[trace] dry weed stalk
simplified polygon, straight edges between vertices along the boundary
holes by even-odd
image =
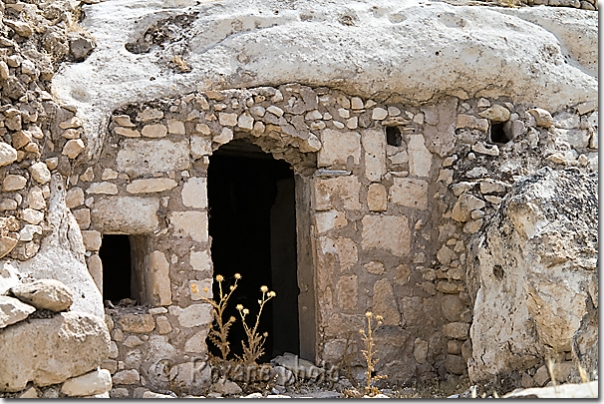
[[[236,357],[242,362],[249,365],[255,364],[258,359],[264,354],[263,346],[268,336],[268,331],[261,334],[258,333],[258,328],[264,305],[277,294],[273,291],[269,291],[267,286],[261,286],[262,299],[258,301],[259,309],[253,329],[246,324],[245,318],[249,313],[248,309],[239,304],[236,307],[242,319],[242,323],[247,337],[247,347],[245,341],[242,341],[243,351],[242,357]]]
[[[372,385],[373,382],[378,380],[387,378],[387,375],[372,375],[375,369],[375,365],[378,363],[379,359],[373,359],[377,352],[374,347],[373,333],[378,327],[382,325],[383,319],[381,315],[376,315],[377,326],[373,330],[371,322],[373,317],[373,313],[369,311],[365,313],[367,321],[367,332],[363,329],[360,330],[366,349],[361,351],[367,363],[365,393],[368,395],[375,395],[379,393],[378,389]]]
[[[234,284],[229,287],[229,294],[224,294],[222,283],[225,278],[221,275],[217,275],[216,280],[219,286],[219,301],[217,302],[214,300],[198,294],[197,285],[193,284],[192,289],[192,293],[197,295],[206,302],[212,305],[213,309],[213,316],[217,327],[210,330],[208,337],[214,345],[215,345],[220,349],[223,361],[227,362],[227,357],[230,351],[229,341],[227,340],[229,330],[231,326],[236,320],[235,316],[231,316],[228,321],[224,322],[223,317],[223,313],[232,294],[237,287],[238,280],[241,279],[241,275],[237,273],[234,275],[235,279]],[[204,288],[204,292],[208,293],[208,288]]]

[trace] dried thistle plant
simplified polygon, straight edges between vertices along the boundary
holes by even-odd
[[[373,333],[376,329],[382,325],[383,319],[381,315],[376,315],[375,319],[378,325],[374,328],[372,328],[372,320],[374,316],[372,312],[369,311],[364,314],[367,320],[367,333],[363,328],[359,331],[365,344],[366,349],[361,351],[367,363],[366,377],[365,394],[372,396],[378,394],[379,390],[374,386],[372,386],[372,383],[381,379],[387,378],[387,375],[372,375],[375,370],[375,365],[378,363],[379,359],[373,359],[377,352],[374,346]]]
[[[243,307],[240,303],[236,307],[241,317],[243,326],[247,337],[247,346],[245,341],[242,341],[243,351],[242,357],[236,357],[242,362],[249,365],[256,364],[256,362],[264,353],[263,346],[268,336],[268,331],[261,334],[258,333],[258,328],[262,312],[265,304],[277,295],[274,291],[269,291],[267,286],[262,286],[260,289],[262,293],[262,299],[258,300],[259,307],[259,311],[256,317],[256,321],[252,329],[249,327],[245,320],[246,317],[249,313],[249,309]]]
[[[214,321],[216,325],[216,328],[212,328],[209,333],[208,337],[212,343],[220,349],[223,361],[227,362],[227,357],[230,351],[230,347],[228,339],[228,333],[231,326],[236,320],[236,319],[233,315],[224,323],[223,315],[224,311],[231,296],[237,287],[237,282],[241,279],[241,275],[237,273],[234,276],[235,280],[234,284],[229,287],[229,292],[225,293],[223,290],[223,285],[224,277],[218,274],[215,278],[219,286],[219,301],[217,302],[214,300],[207,297],[203,296],[198,293],[197,285],[193,284],[192,289],[192,293],[198,296],[206,302],[212,305]],[[203,291],[206,293],[210,292],[206,286]]]

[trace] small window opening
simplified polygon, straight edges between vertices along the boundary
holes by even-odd
[[[131,238],[127,235],[104,235],[99,253],[103,266],[103,300],[109,300],[115,303],[126,298],[138,300],[139,296],[135,291],[135,286],[138,282],[133,278],[133,270]]]
[[[387,127],[386,129],[387,143],[388,145],[393,146],[400,147],[402,143],[402,136],[399,128],[395,126],[391,126],[393,127]]]
[[[504,129],[504,123],[491,123],[491,134],[490,138],[492,143],[506,144],[507,143],[511,140],[510,138]]]

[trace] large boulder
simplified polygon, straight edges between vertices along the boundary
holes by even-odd
[[[110,347],[110,336],[104,321],[98,317],[87,313],[70,311],[61,313],[49,319],[35,318],[10,326],[0,331],[0,387],[0,391],[22,391],[30,381],[39,386],[44,386],[63,382],[69,378],[81,375],[97,368],[108,355]]]
[[[474,320],[470,332],[473,350],[472,357],[469,361],[469,376],[475,381],[489,379],[527,369],[555,353],[571,351],[571,345],[581,346],[581,355],[596,355],[590,360],[597,365],[597,338],[588,337],[590,330],[593,335],[593,316],[587,315],[592,302],[597,302],[597,272],[598,224],[597,173],[587,174],[575,169],[556,171],[546,167],[517,183],[485,230],[476,237],[469,260],[468,279],[474,294]],[[598,310],[591,305],[592,312]]]
[[[24,283],[16,286],[11,289],[12,294],[22,301],[31,305],[38,309],[45,309],[57,312],[67,310],[73,302],[73,293],[70,288],[61,282],[53,279],[41,279],[36,281],[28,283]]]
[[[285,84],[293,82],[319,87],[326,86],[382,101],[396,94],[399,100],[418,104],[451,95],[466,97],[509,96],[517,102],[527,102],[552,111],[597,98],[597,55],[598,13],[550,7],[530,7],[515,13],[504,7],[456,6],[438,1],[418,2],[414,0],[325,1],[297,0],[294,6],[281,0],[219,1],[173,0],[159,1],[127,0],[118,2],[102,2],[84,7],[86,16],[81,24],[96,38],[97,48],[84,62],[65,66],[53,79],[53,89],[62,102],[77,107],[85,128],[90,158],[102,143],[103,130],[112,111],[121,105],[197,91]],[[175,55],[184,55],[180,67],[172,61]]]

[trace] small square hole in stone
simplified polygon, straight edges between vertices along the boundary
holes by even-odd
[[[491,126],[491,131],[490,138],[492,143],[504,144],[508,143],[511,139],[508,136],[504,129],[504,123],[492,123]]]
[[[391,126],[393,127],[387,127],[386,130],[387,144],[391,146],[393,146],[400,147],[402,143],[402,136],[399,128],[395,126]]]

